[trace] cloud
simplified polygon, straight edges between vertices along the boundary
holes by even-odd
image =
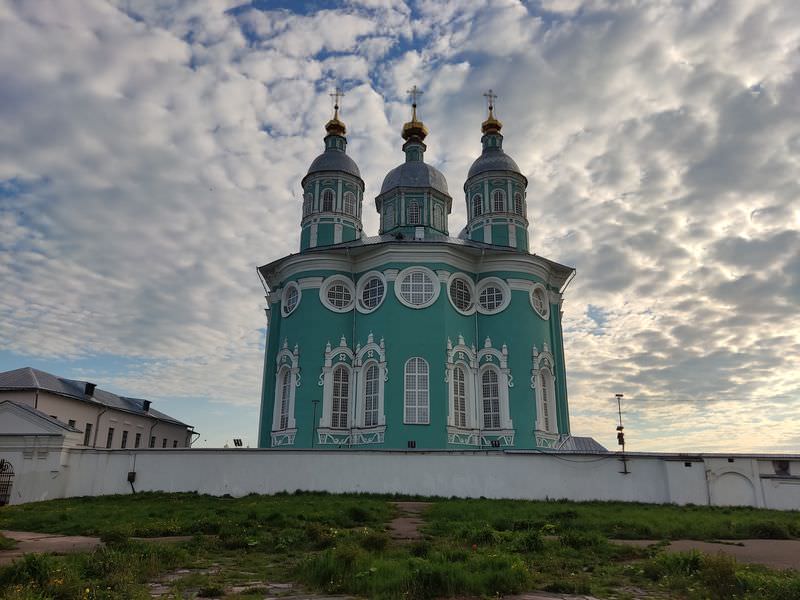
[[[0,11],[0,278],[14,293],[0,293],[0,344],[19,355],[69,360],[102,355],[128,357],[138,368],[103,373],[109,382],[141,395],[190,396],[256,407],[259,395],[264,321],[262,292],[254,267],[298,249],[300,180],[322,146],[323,125],[330,115],[329,89],[338,82],[347,88],[342,113],[349,130],[349,151],[360,166],[371,200],[388,171],[402,160],[400,128],[409,115],[403,92],[414,83],[426,90],[419,110],[430,130],[426,157],[444,171],[455,201],[449,229],[458,233],[466,218],[460,187],[479,150],[484,88],[496,89],[507,149],[527,175],[532,251],[578,268],[563,305],[573,430],[613,445],[613,392],[623,391],[634,449],[796,449],[790,414],[800,409],[800,208],[800,141],[799,4],[792,2],[663,2],[642,7],[595,1],[461,3],[353,1],[341,8],[303,14],[229,2],[15,2]],[[364,209],[366,230],[378,230],[370,199]]]

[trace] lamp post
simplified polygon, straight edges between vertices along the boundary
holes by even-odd
[[[622,474],[629,474],[627,467],[627,459],[625,453],[625,449],[624,428],[622,423],[621,402],[623,397],[623,393],[616,393],[615,395],[618,406],[618,415],[619,423],[616,428],[618,444],[622,447],[621,456],[621,460],[623,464],[623,469]]]

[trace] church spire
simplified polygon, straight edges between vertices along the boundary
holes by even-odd
[[[345,95],[339,86],[333,91],[330,95],[334,103],[334,114],[331,120],[326,124],[325,128],[329,136],[332,135],[344,136],[346,133],[346,128],[344,123],[339,118],[340,99]]]
[[[487,98],[488,108],[488,117],[482,124],[482,132],[485,134],[499,134],[502,124],[499,120],[496,119],[493,113],[494,107],[494,100],[498,97],[490,88],[483,96]]]
[[[417,99],[424,93],[414,85],[411,89],[407,91],[412,103],[412,115],[411,120],[403,125],[402,136],[405,141],[403,148],[406,154],[406,162],[422,161],[426,146],[423,141],[427,135],[428,131],[423,122],[417,119]]]

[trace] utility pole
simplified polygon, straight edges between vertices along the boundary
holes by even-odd
[[[615,395],[618,406],[618,415],[619,423],[617,427],[616,426],[618,444],[622,447],[621,460],[623,464],[623,470],[619,473],[625,474],[629,474],[627,466],[627,459],[625,453],[625,449],[624,428],[622,423],[621,402],[623,397],[623,393],[616,393]]]

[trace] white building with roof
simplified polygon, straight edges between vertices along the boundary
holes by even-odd
[[[122,396],[100,389],[94,383],[63,378],[29,367],[0,373],[0,402],[8,401],[29,407],[66,425],[81,434],[80,441],[84,447],[99,448],[189,448],[197,435],[192,426],[153,408],[150,400]]]

